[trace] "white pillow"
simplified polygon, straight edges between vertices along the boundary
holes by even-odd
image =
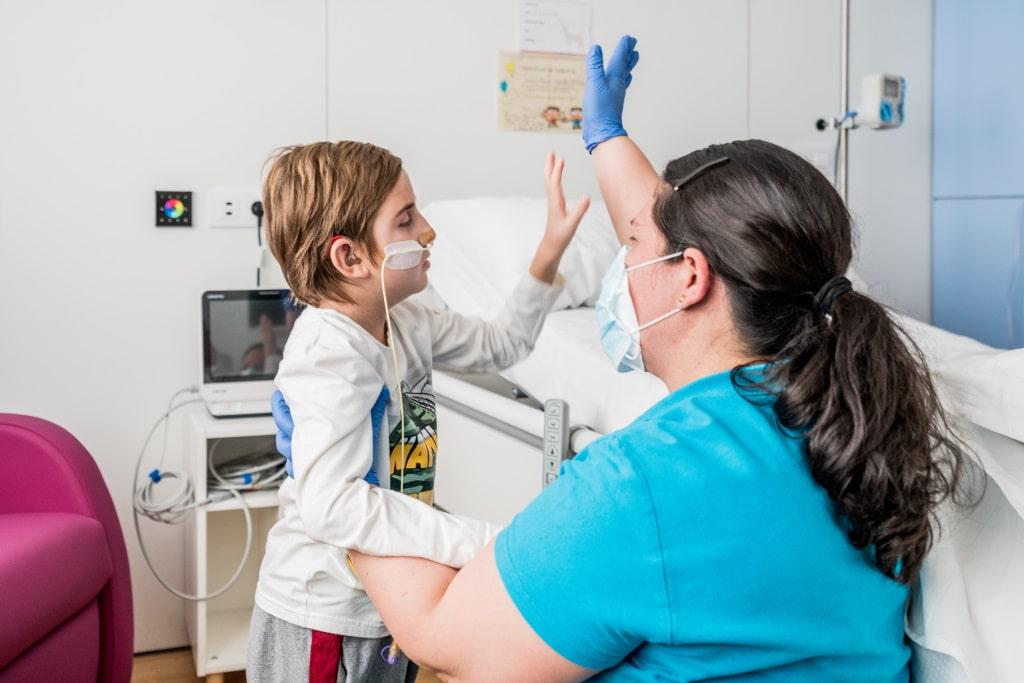
[[[908,317],[898,316],[898,320],[924,352],[930,369],[943,393],[942,398],[946,409],[980,426],[1024,443],[1024,366],[1024,349],[1009,350],[995,349],[973,339],[954,334]]]
[[[423,214],[438,233],[431,257],[430,281],[434,290],[452,309],[462,313],[491,318],[498,312],[515,285],[528,269],[546,226],[547,205],[544,199],[522,198],[477,198],[433,202],[423,209]],[[594,304],[599,294],[603,275],[620,247],[605,205],[595,201],[583,219],[576,235],[562,259],[558,272],[565,278],[564,288],[554,306],[555,310]]]

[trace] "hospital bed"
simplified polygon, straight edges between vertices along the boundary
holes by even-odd
[[[944,403],[980,464],[975,480],[984,488],[978,506],[965,513],[948,506],[942,510],[942,533],[929,556],[907,614],[907,633],[914,645],[914,680],[933,682],[1024,680],[1024,477],[1024,350],[1001,351],[902,316],[900,321],[925,354]],[[506,525],[545,485],[545,401],[557,405],[568,436],[559,458],[571,457],[596,438],[625,426],[668,393],[655,377],[643,373],[617,374],[600,347],[593,304],[600,289],[600,279],[618,247],[607,211],[595,202],[561,264],[566,285],[529,358],[496,376],[473,377],[435,370],[440,452],[435,499],[446,509]],[[432,254],[431,288],[422,296],[464,313],[492,317],[525,269],[544,228],[546,209],[543,199],[475,199],[432,203],[423,211],[440,235]]]

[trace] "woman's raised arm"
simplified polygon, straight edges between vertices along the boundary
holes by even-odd
[[[642,151],[628,136],[622,124],[622,116],[625,93],[632,79],[631,72],[639,60],[639,54],[635,49],[636,39],[628,35],[621,38],[605,69],[602,48],[596,44],[589,51],[586,87],[584,97],[584,113],[583,136],[585,145],[593,158],[599,186],[620,242],[626,243],[629,223],[651,200],[662,184],[660,177]]]

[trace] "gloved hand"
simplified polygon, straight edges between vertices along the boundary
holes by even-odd
[[[276,447],[278,451],[286,460],[286,472],[289,477],[294,477],[292,459],[291,443],[294,426],[289,407],[281,391],[276,389],[272,394],[271,403],[272,414],[277,431],[276,436]]]
[[[605,70],[601,45],[591,46],[588,56],[587,77],[583,101],[583,139],[588,152],[602,142],[614,137],[627,135],[622,123],[622,116],[625,93],[632,79],[631,71],[639,59],[639,53],[634,49],[637,43],[636,38],[626,35],[621,38]]]

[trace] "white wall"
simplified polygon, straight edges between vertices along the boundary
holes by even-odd
[[[860,229],[859,269],[874,296],[919,319],[930,322],[932,314],[931,290],[932,128],[932,68],[933,0],[853,0],[851,14],[851,98],[856,99],[862,74],[884,72],[903,74],[908,82],[906,101],[907,121],[899,130],[878,132],[866,130],[851,132],[850,159],[850,206]]]
[[[98,461],[127,534],[135,599],[136,647],[141,651],[184,643],[183,606],[157,584],[143,564],[130,528],[131,471],[143,438],[173,390],[198,380],[199,296],[204,289],[254,286],[255,231],[154,228],[155,189],[202,191],[210,186],[255,186],[267,151],[282,144],[320,139],[325,135],[323,1],[185,0],[177,3],[107,2],[36,3],[31,0],[5,0],[0,5],[0,269],[0,410],[35,414],[55,421],[77,435]],[[178,528],[154,530],[148,538],[154,554],[173,582],[181,582],[181,536]]]
[[[198,380],[199,293],[208,288],[253,287],[253,231],[208,228],[197,206],[197,228],[153,228],[154,189],[205,191],[213,186],[254,187],[266,156],[275,146],[329,137],[367,139],[389,147],[405,159],[421,202],[456,196],[541,194],[540,168],[548,148],[567,156],[567,193],[596,192],[586,154],[573,136],[496,132],[497,51],[515,48],[516,0],[381,1],[361,0],[185,0],[175,3],[4,0],[0,5],[0,286],[0,410],[38,414],[70,428],[95,456],[114,496],[125,531],[130,531],[131,469],[145,433],[173,390]],[[642,56],[627,106],[626,126],[657,164],[711,142],[757,136],[804,148],[823,145],[813,121],[838,109],[838,3],[815,0],[659,0],[640,3],[594,0],[594,37],[610,46],[623,31],[639,36]],[[900,69],[910,80],[909,124],[895,134],[859,131],[852,136],[851,195],[862,233],[863,271],[890,301],[925,318],[928,312],[928,184],[930,1],[854,0],[854,79],[864,69]],[[148,574],[133,538],[128,539],[136,603],[136,648],[141,651],[184,644],[183,609]],[[181,536],[176,529],[158,529],[147,538],[171,580],[180,581]]]
[[[498,50],[515,48],[518,3],[459,0],[444,2],[353,2],[333,0],[329,14],[330,136],[374,140],[404,157],[420,200],[481,195],[540,195],[545,151],[553,148],[567,159],[566,190],[569,195],[597,191],[586,153],[576,136],[496,131]],[[627,126],[659,165],[692,148],[746,135],[746,0],[703,0],[647,2],[641,6],[614,0],[595,0],[594,5],[594,38],[610,48],[626,31],[640,37],[641,61],[627,103]]]
[[[858,271],[868,284],[870,293],[900,311],[926,321],[931,319],[931,120],[932,0],[851,0],[850,99],[854,109],[860,97],[860,80],[864,74],[882,72],[902,74],[908,79],[907,121],[900,129],[885,131],[855,130],[850,133],[849,204],[859,237],[856,259]],[[813,125],[816,118],[839,114],[840,8],[839,0],[751,0],[750,134],[803,151],[834,148],[835,132],[818,133]]]

